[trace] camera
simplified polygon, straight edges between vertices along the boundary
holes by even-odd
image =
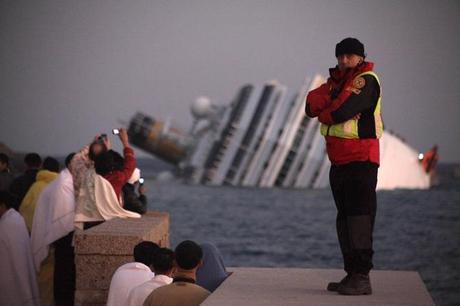
[[[113,136],[114,135],[118,135],[120,133],[119,129],[112,129]]]
[[[107,140],[107,135],[105,134],[101,134],[97,139],[95,142],[97,143],[104,144],[105,140]]]
[[[140,177],[142,178],[139,178],[139,181],[140,185],[143,185],[145,181],[144,178]]]

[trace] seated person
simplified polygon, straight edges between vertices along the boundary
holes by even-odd
[[[210,243],[202,243],[201,247],[203,251],[203,265],[198,269],[197,274],[197,284],[211,292],[215,291],[220,285],[229,275],[229,274],[226,270],[221,253],[219,251],[216,246]]]
[[[141,214],[145,214],[147,210],[147,198],[145,194],[145,189],[142,184],[139,183],[140,175],[140,171],[137,167],[133,173],[131,177],[126,184],[122,187],[123,199],[123,205],[126,210],[132,211]],[[138,188],[139,196],[135,192],[136,186]]]
[[[135,262],[127,263],[118,268],[115,272],[111,280],[107,303],[107,306],[125,306],[129,292],[134,288],[150,280],[154,277],[154,274],[149,267],[152,265],[154,254],[158,249],[158,245],[150,241],[143,241],[135,246],[133,254]]]
[[[203,253],[201,247],[193,241],[187,240],[180,243],[175,250],[175,269],[173,283],[159,288],[153,291],[146,299],[143,305],[146,306],[198,306],[210,295],[209,291],[196,284],[196,271],[202,264]]]
[[[165,248],[159,248],[155,253],[152,266],[155,274],[154,278],[132,289],[128,296],[126,306],[142,306],[145,300],[150,293],[154,290],[160,287],[171,284],[173,279],[171,278],[173,270],[174,254],[172,250]]]

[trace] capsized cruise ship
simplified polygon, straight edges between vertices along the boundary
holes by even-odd
[[[324,138],[320,134],[318,120],[307,117],[304,112],[306,94],[327,80],[318,74],[312,78],[307,78],[299,91],[291,91],[285,86],[275,81],[271,81],[259,86],[249,84],[241,87],[231,103],[222,106],[213,104],[207,97],[198,97],[191,107],[191,112],[194,118],[192,126],[187,132],[170,125],[170,121],[160,121],[147,115],[138,113],[130,121],[128,131],[132,144],[145,151],[176,166],[184,179],[190,183],[213,185],[227,185],[253,187],[318,188],[327,188],[330,163],[327,157]],[[378,179],[378,189],[389,189],[402,188],[425,189],[431,186],[437,159],[437,152],[424,156],[393,134],[385,132],[380,140],[381,160]]]

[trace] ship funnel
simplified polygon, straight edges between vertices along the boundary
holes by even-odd
[[[137,147],[150,153],[157,157],[158,157],[167,162],[177,165],[186,158],[188,148],[190,141],[186,133],[171,125],[169,121],[166,123],[158,121],[153,118],[140,113],[138,113],[131,119],[128,130],[128,133],[131,143]]]

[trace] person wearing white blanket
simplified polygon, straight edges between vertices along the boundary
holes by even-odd
[[[50,244],[74,231],[75,207],[75,199],[72,175],[67,167],[74,154],[70,154],[66,159],[66,168],[60,172],[56,179],[49,184],[45,188],[41,193],[37,202],[32,225],[31,238],[32,249],[36,271],[40,271],[40,266],[42,262],[48,255]]]
[[[71,244],[74,230],[75,208],[75,203],[74,188],[72,176],[68,168],[74,153],[68,155],[65,162],[66,168],[41,192],[37,202],[33,219],[31,235],[31,242],[35,268],[37,272],[49,270],[53,263],[50,259],[44,262],[48,256],[50,245],[55,244],[53,293],[55,305],[73,305],[75,285],[75,269],[73,248]],[[45,294],[45,300],[48,298]]]
[[[40,305],[40,300],[38,286],[31,251],[29,234],[24,219],[17,211],[12,208],[14,202],[12,197],[7,191],[1,191],[0,194],[0,305],[16,306],[35,306]]]
[[[73,305],[75,284],[75,274],[74,255],[72,242],[75,229],[83,229],[84,222],[104,221],[119,217],[124,218],[130,217],[139,218],[139,214],[126,211],[121,207],[110,183],[91,168],[87,170],[79,195],[75,196],[73,177],[68,167],[67,168],[60,173],[58,177],[43,190],[39,197],[34,217],[31,236],[35,267],[38,272],[44,259],[48,256],[49,245],[55,241],[56,246],[54,285],[54,296],[56,305]],[[70,167],[73,155],[69,155],[66,160],[66,166]],[[93,201],[82,201],[82,196],[93,199]]]

